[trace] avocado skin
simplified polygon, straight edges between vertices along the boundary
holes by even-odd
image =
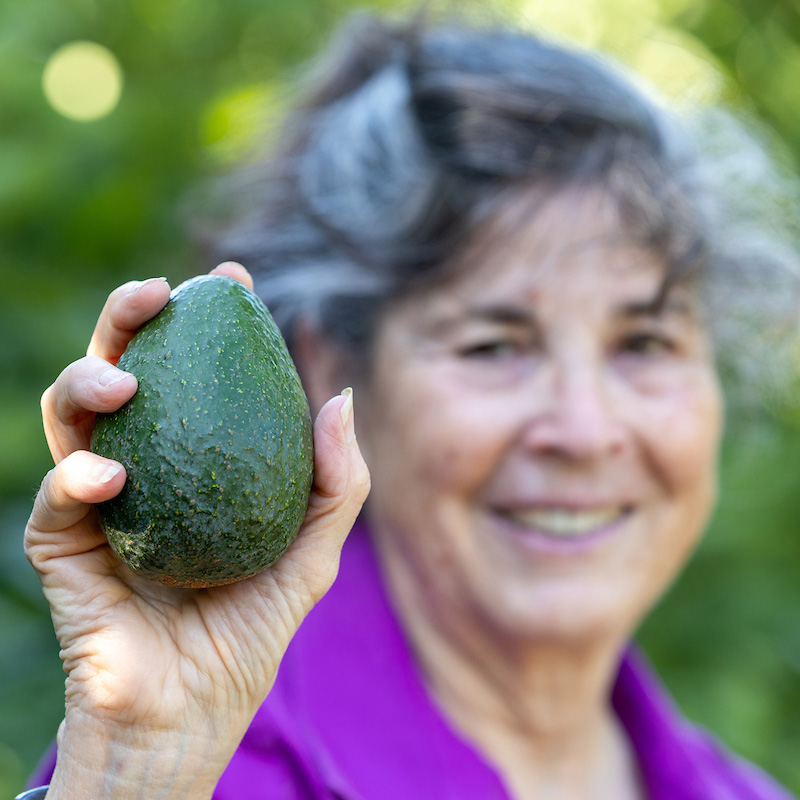
[[[242,284],[225,276],[203,276],[186,281],[173,291],[165,308],[137,332],[117,365],[138,377],[138,393],[116,413],[98,415],[92,441],[92,451],[122,463],[128,475],[120,495],[96,507],[111,547],[135,573],[169,585],[195,588],[227,584],[256,574],[278,560],[295,537],[306,512],[313,475],[313,441],[309,407],[298,376],[280,332],[260,299]]]

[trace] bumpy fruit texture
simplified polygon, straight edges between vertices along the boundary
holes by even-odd
[[[306,512],[313,475],[313,438],[308,403],[282,337],[269,312],[256,295],[237,281],[217,275],[191,279],[174,290],[165,309],[136,333],[118,365],[138,377],[138,393],[119,411],[98,417],[92,441],[92,451],[123,463],[128,475],[122,494],[96,507],[112,548],[131,569],[145,577],[179,587],[206,587],[235,582],[264,570],[281,556],[295,537]]]

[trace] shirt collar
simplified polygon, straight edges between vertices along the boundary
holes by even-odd
[[[278,715],[285,738],[296,741],[298,751],[310,751],[309,758],[330,790],[346,800],[408,800],[510,800],[497,773],[439,712],[420,679],[411,650],[388,599],[368,530],[357,522],[343,550],[339,576],[333,587],[306,619],[288,651],[273,691],[260,714]],[[624,654],[611,700],[634,748],[651,800],[725,800],[733,796],[726,788],[731,776],[710,740],[685,722],[641,655],[632,650]],[[259,715],[251,732],[257,735]],[[784,797],[779,793],[762,797]]]

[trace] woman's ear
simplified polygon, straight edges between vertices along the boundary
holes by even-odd
[[[340,347],[330,341],[330,337],[325,337],[309,320],[301,318],[297,323],[293,335],[293,352],[295,363],[310,405],[312,418],[315,418],[322,406],[332,397],[338,394],[348,385],[348,373],[345,368],[347,357]]]

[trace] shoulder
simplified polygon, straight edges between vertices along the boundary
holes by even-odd
[[[643,656],[635,650],[629,650],[622,661],[612,698],[617,715],[625,728],[635,752],[652,800],[797,800],[790,793],[754,765],[733,754],[708,732],[685,718]]]
[[[755,765],[733,754],[713,736],[701,728],[685,723],[685,735],[686,745],[691,751],[705,782],[713,793],[709,797],[742,800],[796,800],[795,796],[790,793]]]

